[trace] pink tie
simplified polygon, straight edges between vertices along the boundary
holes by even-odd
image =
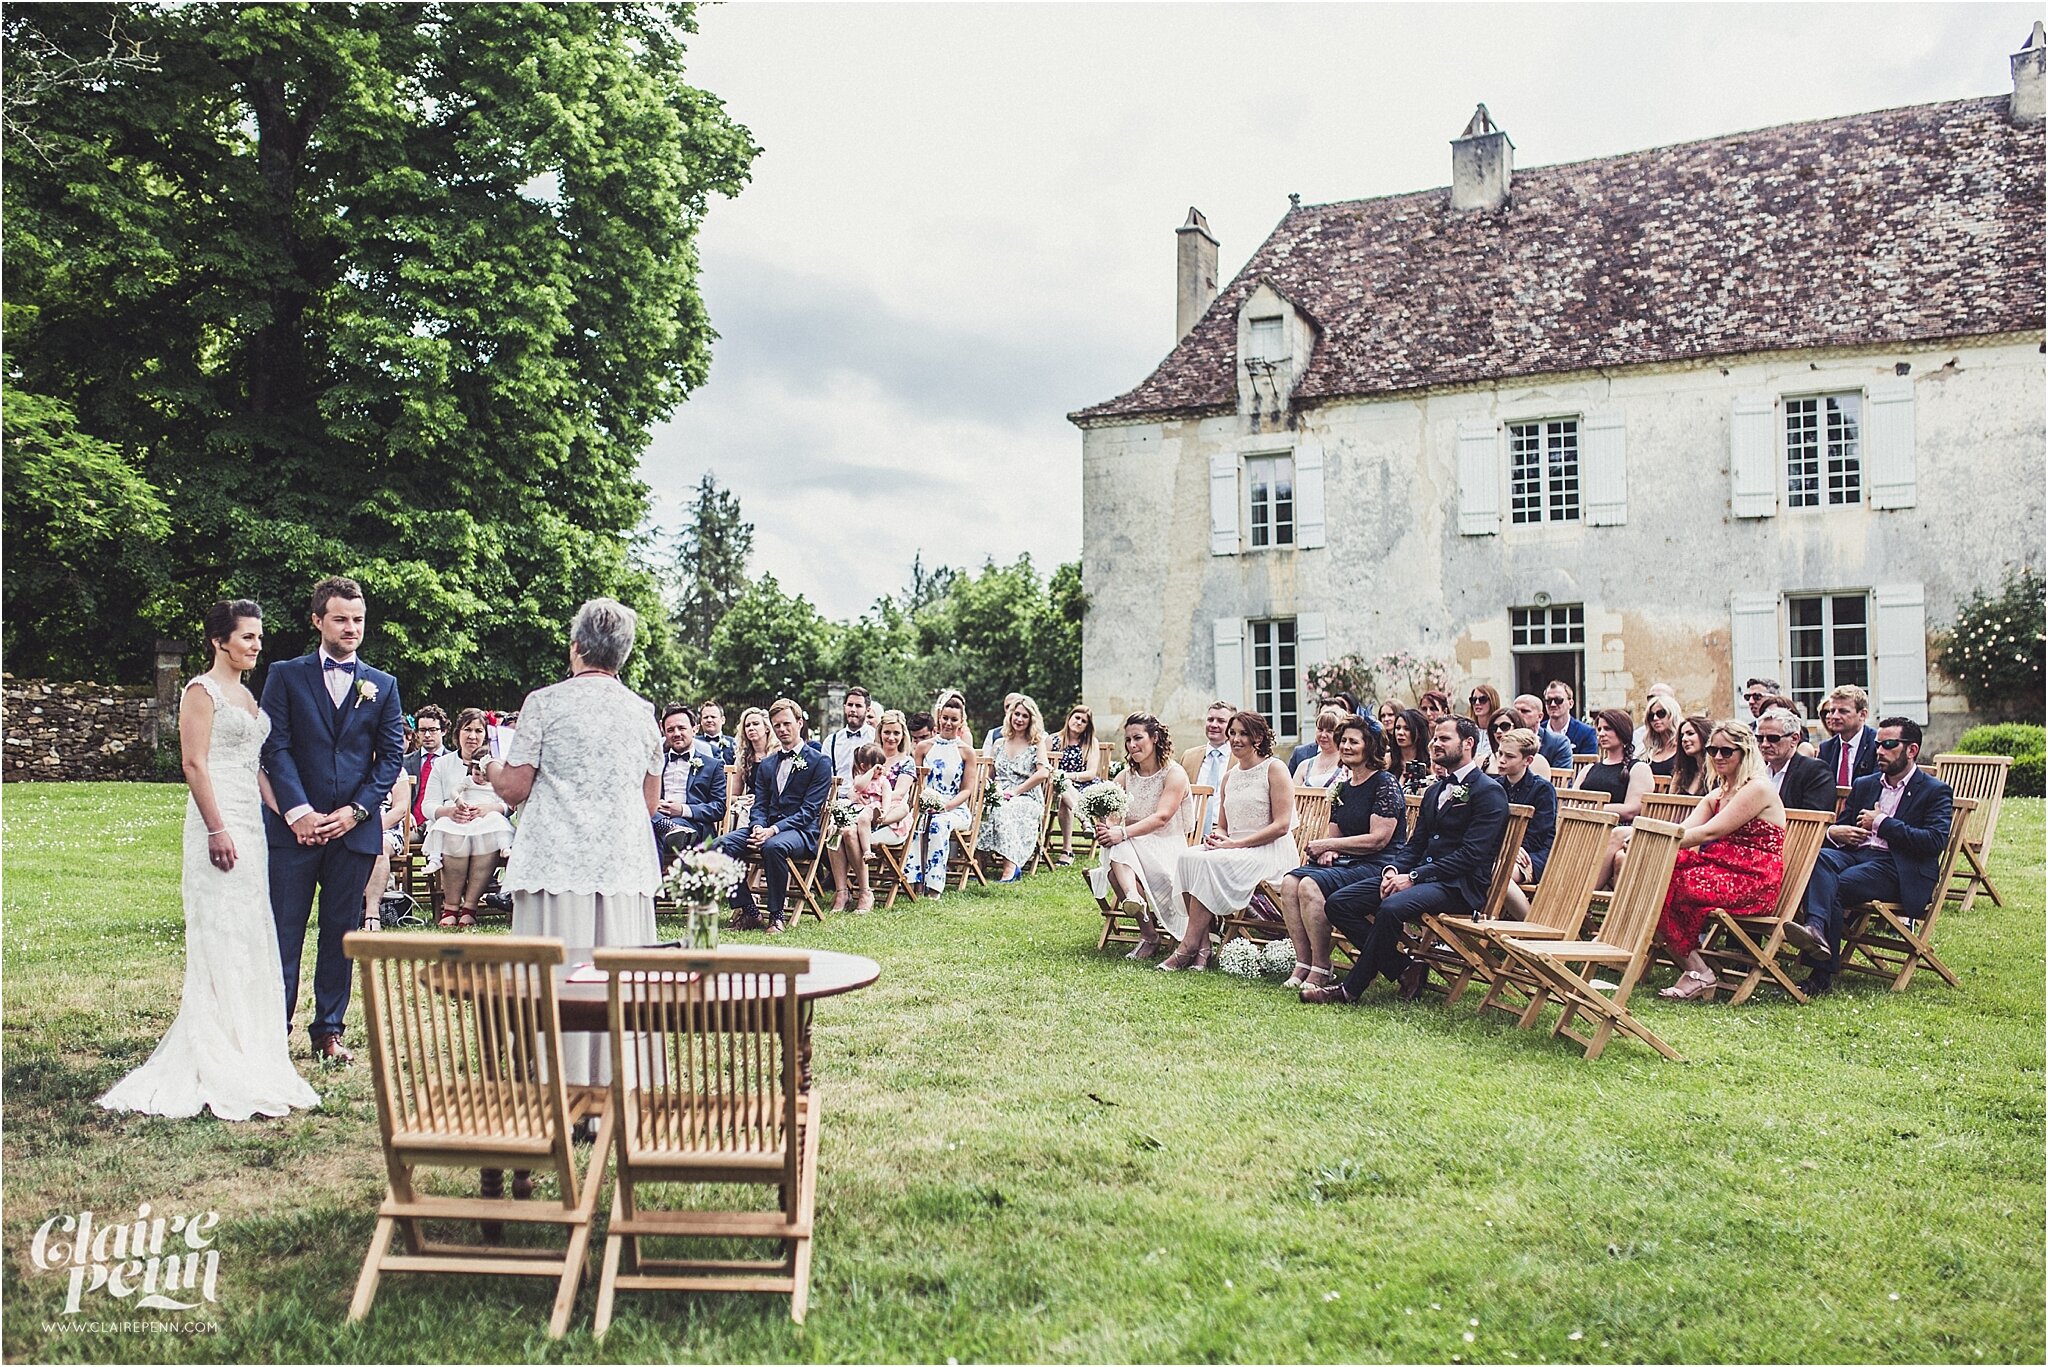
[[[1849,786],[1851,777],[1850,772],[1851,758],[1850,751],[1845,737],[1840,743],[1838,771],[1838,786]]]

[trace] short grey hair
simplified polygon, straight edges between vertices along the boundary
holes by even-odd
[[[1790,735],[1803,741],[1806,734],[1804,724],[1796,714],[1783,707],[1773,707],[1765,710],[1761,715],[1754,719],[1752,726],[1760,724],[1765,721],[1774,721],[1785,727]]]
[[[615,671],[621,668],[631,652],[637,625],[637,615],[634,610],[612,598],[597,598],[584,602],[572,619],[569,630],[571,640],[588,666]]]

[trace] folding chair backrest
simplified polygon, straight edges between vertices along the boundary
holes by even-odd
[[[1958,797],[1953,802],[1951,831],[1938,870],[1929,906],[1925,908],[1906,908],[1906,914],[1914,920],[1924,919],[1930,926],[1944,905],[1956,863],[1966,842],[1971,818],[1978,804],[1970,799]]]
[[[1406,795],[1405,799],[1407,808],[1405,829],[1410,832],[1414,830],[1419,817],[1424,794],[1411,792]]]
[[[766,1174],[781,1171],[793,1188],[796,1179],[798,1103],[801,1090],[798,976],[809,970],[809,954],[795,950],[736,948],[707,950],[598,949],[594,965],[610,974],[608,996],[616,1117],[627,1161]]]
[[[1945,753],[1935,757],[1936,776],[1949,785],[1955,798],[1972,800],[1974,805],[1965,835],[1969,847],[1981,853],[1988,851],[1993,840],[2012,759],[2008,756],[1985,756]]]
[[[1589,809],[1602,809],[1608,804],[1607,794],[1598,791],[1581,789],[1573,787],[1559,787],[1556,793],[1556,798],[1560,811],[1570,808]]]
[[[1673,823],[1640,817],[1635,821],[1626,860],[1618,879],[1598,938],[1606,943],[1631,950],[1630,974],[1639,974],[1661,913],[1678,852],[1681,828]]]
[[[1574,787],[1579,779],[1589,769],[1599,762],[1599,756],[1595,754],[1575,753],[1572,758],[1572,774]]]
[[[1657,775],[1653,777],[1652,791],[1658,793],[1670,793],[1674,786],[1674,779],[1672,775]]]
[[[1500,846],[1493,866],[1487,899],[1483,907],[1479,909],[1479,920],[1496,920],[1505,901],[1508,886],[1514,881],[1516,856],[1533,814],[1532,806],[1510,803]]]
[[[1805,810],[1788,809],[1782,858],[1783,880],[1775,914],[1779,920],[1797,914],[1802,904],[1806,886],[1824,843],[1827,829],[1834,821],[1834,813]]]
[[[1572,808],[1559,811],[1555,838],[1527,918],[1530,923],[1561,929],[1567,938],[1575,937],[1584,918],[1605,860],[1608,838],[1617,821],[1615,813]]]
[[[554,974],[565,958],[561,940],[538,937],[478,937],[438,934],[373,935],[357,932],[345,937],[345,950],[363,968],[365,1013],[379,1114],[387,1145],[395,1134],[414,1150],[442,1140],[455,1150],[477,1141],[539,1141],[549,1149],[567,1145],[568,1117]]]
[[[1306,848],[1309,841],[1322,838],[1327,831],[1333,798],[1332,789],[1296,785],[1294,795],[1294,809],[1295,827],[1293,832],[1299,858],[1306,862]]]
[[[1654,819],[1668,821],[1682,825],[1693,809],[1703,799],[1699,796],[1664,792],[1654,792],[1644,796],[1640,814]]]
[[[1204,818],[1213,796],[1213,788],[1208,785],[1196,784],[1191,787],[1192,809],[1192,819],[1186,842],[1192,846],[1200,843],[1202,839]]]

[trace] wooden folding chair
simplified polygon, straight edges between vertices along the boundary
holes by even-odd
[[[986,889],[990,884],[981,867],[977,849],[978,839],[982,824],[986,787],[981,781],[978,767],[963,780],[972,784],[968,805],[972,814],[971,822],[967,828],[953,828],[949,833],[946,877],[949,882],[957,880],[957,887],[964,891],[970,878]]]
[[[1653,779],[1652,792],[1666,795],[1672,791],[1675,781],[1671,775],[1655,775]]]
[[[900,892],[914,901],[918,895],[918,883],[911,875],[907,859],[911,851],[921,848],[923,835],[929,814],[923,811],[919,802],[929,771],[928,767],[920,766],[916,769],[909,798],[912,813],[906,839],[898,844],[874,844],[870,850],[870,889],[886,887],[889,893],[882,909],[892,909]]]
[[[1424,980],[1429,989],[1443,991],[1455,999],[1469,977],[1469,967],[1457,950],[1428,928],[1436,918],[1425,916],[1420,923],[1408,928],[1406,948],[1412,956],[1429,965],[1432,974]],[[1528,805],[1511,803],[1491,872],[1487,900],[1474,914],[1474,920],[1497,920],[1505,901],[1507,888],[1513,881],[1517,854],[1534,810]],[[1347,961],[1355,959],[1356,950],[1341,933],[1333,928],[1333,948],[1340,946]],[[1441,988],[1434,979],[1437,975],[1445,980]]]
[[[1664,792],[1654,792],[1644,796],[1641,815],[1682,825],[1692,811],[1703,799],[1699,796]]]
[[[1454,953],[1461,966],[1448,972],[1447,1004],[1455,1004],[1475,976],[1488,987],[1479,1009],[1501,1009],[1519,1015],[1527,1002],[1505,1003],[1500,998],[1501,989],[1514,983],[1501,969],[1506,956],[1498,948],[1498,939],[1511,934],[1532,939],[1568,940],[1577,936],[1604,858],[1608,837],[1618,818],[1612,812],[1569,809],[1559,813],[1556,835],[1525,921],[1424,916],[1423,926]]]
[[[1573,787],[1559,787],[1556,791],[1556,801],[1560,813],[1568,808],[1595,810],[1605,808],[1609,799],[1605,793]]]
[[[1962,901],[1958,910],[1969,911],[1981,890],[1995,906],[2004,907],[2003,896],[1989,875],[1988,864],[2012,760],[2007,756],[1985,756],[1948,753],[1935,756],[1935,775],[1950,786],[1956,798],[1970,800],[1975,804],[1947,896]]]
[[[363,967],[363,997],[388,1187],[347,1315],[352,1323],[366,1317],[384,1272],[545,1277],[557,1282],[548,1335],[564,1334],[582,1273],[613,1120],[607,1091],[566,1085],[554,973],[563,962],[563,943],[550,937],[352,934],[344,937],[344,951]],[[558,1199],[519,1201],[433,1196],[417,1188],[416,1168],[553,1170]],[[426,1221],[544,1224],[566,1229],[566,1249],[456,1244],[426,1238]],[[600,1115],[598,1144],[579,1181],[570,1127],[583,1114]],[[393,1238],[402,1228],[409,1252],[392,1252]]]
[[[1840,959],[1842,969],[1890,980],[1892,992],[1904,991],[1920,966],[1931,968],[1951,986],[1961,986],[1955,974],[1936,956],[1932,948],[1933,930],[1947,901],[1947,889],[1967,837],[1969,819],[1976,805],[1971,799],[1954,799],[1950,836],[1943,853],[1928,906],[1919,910],[1883,901],[1847,908]]]
[[[1297,866],[1308,863],[1307,845],[1327,833],[1334,796],[1334,790],[1297,784],[1294,790],[1294,824],[1292,833],[1297,853]],[[1285,923],[1251,915],[1248,908],[1242,908],[1220,918],[1217,923],[1218,940],[1225,942],[1235,938],[1248,938],[1261,945],[1285,935]],[[1263,879],[1256,888],[1277,908],[1282,896],[1277,884]]]
[[[1578,782],[1588,770],[1599,762],[1598,754],[1574,753],[1572,760],[1572,786],[1576,787]]]
[[[1191,786],[1192,818],[1187,838],[1188,845],[1192,847],[1201,844],[1203,824],[1215,791],[1210,785],[1196,784]]]
[[[809,970],[810,957],[799,950],[727,948],[701,951],[598,949],[593,962],[607,972],[616,1140],[615,1186],[593,1321],[594,1336],[606,1334],[619,1290],[745,1291],[789,1295],[791,1319],[803,1322],[808,1300],[818,1159],[819,1099],[805,1084],[799,975]],[[776,1189],[778,1209],[658,1209],[643,1204],[643,1187],[668,1184],[760,1184]],[[775,1258],[650,1257],[645,1243],[654,1240],[775,1240]]]
[[[1700,952],[1723,985],[1731,990],[1730,1005],[1743,1005],[1766,976],[1801,1005],[1809,999],[1778,962],[1786,949],[1784,923],[1801,913],[1804,893],[1833,819],[1832,812],[1788,810],[1783,852],[1783,879],[1780,892],[1771,914],[1738,918],[1719,908],[1713,908]]]
[[[740,805],[738,800],[742,795],[737,764],[724,765],[726,777],[726,804],[719,834],[728,834],[737,829],[740,815]]]
[[[1527,970],[1536,987],[1519,1021],[1524,1028],[1537,1021],[1548,997],[1555,996],[1563,1008],[1550,1033],[1578,1042],[1588,1060],[1597,1058],[1616,1029],[1642,1040],[1671,1061],[1684,1062],[1681,1056],[1632,1014],[1627,1003],[1644,971],[1676,859],[1681,828],[1668,822],[1638,817],[1627,860],[1619,878],[1600,940],[1556,941],[1514,936],[1503,936],[1498,943],[1512,963]],[[1604,991],[1586,976],[1597,966],[1618,970],[1621,978],[1611,991]],[[1590,1036],[1571,1029],[1571,1023],[1581,1015],[1594,1024]]]

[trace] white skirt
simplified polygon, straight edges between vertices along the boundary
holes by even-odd
[[[654,900],[649,894],[560,893],[513,891],[512,934],[554,937],[564,942],[565,963],[557,972],[558,984],[575,965],[590,962],[595,947],[639,947],[657,943]],[[610,1081],[609,1038],[605,1033],[564,1034],[565,1077],[569,1085],[608,1085]]]
[[[1229,916],[1247,907],[1260,882],[1276,880],[1299,865],[1299,856],[1292,833],[1287,833],[1266,845],[1237,849],[1188,848],[1181,854],[1176,867],[1176,882],[1181,891],[1190,895],[1216,917]]]

